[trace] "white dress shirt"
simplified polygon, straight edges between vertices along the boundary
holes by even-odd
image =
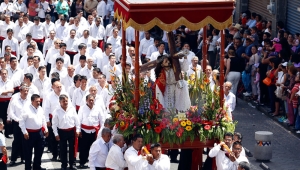
[[[67,68],[70,64],[71,66],[70,56],[68,54],[64,53],[62,57],[62,55],[59,54],[61,53],[56,53],[55,55],[51,56],[50,60],[49,61],[50,65],[51,63],[51,68],[57,67],[56,66],[56,60],[57,58],[61,58],[64,59],[64,63],[63,67]]]
[[[54,72],[58,72],[60,76],[61,77],[65,77],[67,74],[67,68],[63,67],[62,66],[61,70],[58,70],[57,67],[53,67],[55,68],[51,68],[50,74],[48,75],[50,75]]]
[[[111,37],[111,33],[114,28],[118,28],[117,27],[116,23],[114,27],[112,24],[108,24],[106,27],[106,28],[105,32],[106,36],[107,39],[110,35]]]
[[[97,13],[99,16],[103,18],[108,14],[107,5],[104,1],[100,1],[97,6]]]
[[[6,38],[7,36],[7,31],[9,28],[13,29],[15,25],[11,20],[8,25],[5,21],[0,21],[0,36]],[[4,2],[1,4],[2,5]],[[1,13],[1,9],[0,11]]]
[[[7,113],[10,118],[15,121],[18,122],[22,119],[22,115],[24,111],[24,108],[30,105],[31,104],[30,97],[28,94],[26,99],[21,99],[20,92],[13,95],[8,107]]]
[[[192,75],[196,76],[195,75],[195,68],[191,65],[189,65],[189,68],[187,72],[187,76],[190,77]],[[202,73],[202,68],[198,63],[196,67],[197,73],[197,77],[200,78],[200,76]]]
[[[90,35],[94,38],[98,40],[104,40],[105,36],[105,30],[104,26],[100,24],[98,27],[96,24],[93,24],[90,28]]]
[[[59,99],[59,95],[58,95],[52,90],[53,91],[49,93],[50,94],[44,96],[43,102],[42,104],[44,111],[45,118],[46,122],[49,122],[49,114],[52,114],[53,115],[54,110],[59,107],[60,107]],[[65,92],[61,92],[60,95],[62,94],[66,94]],[[71,103],[70,99],[68,99],[69,101],[69,103]]]
[[[8,79],[4,82],[1,77],[0,79],[0,98],[10,98],[12,95],[12,93],[8,93],[7,95],[1,95],[4,91],[11,90],[13,89],[13,81],[12,81]]]
[[[66,76],[61,78],[61,83],[65,85],[63,86],[69,87],[73,85],[74,85],[74,81],[73,78],[75,74],[74,75],[70,77],[70,76],[68,73]]]
[[[107,39],[107,43],[111,43],[112,45],[112,52],[115,53],[115,50],[119,47],[121,46],[121,41],[119,40],[123,39],[119,36],[118,35],[115,39],[113,36],[111,36]]]
[[[78,116],[74,107],[68,107],[66,110],[66,112],[61,106],[54,110],[53,115],[52,122],[52,126],[53,132],[55,136],[58,136],[58,129],[69,129],[75,127],[76,127],[76,132],[80,132],[80,125],[79,121]]]
[[[43,55],[45,59],[46,55],[46,50],[48,52],[49,49],[53,46],[54,46],[55,37],[54,39],[48,38],[47,38],[44,43],[43,50]],[[48,33],[47,35],[49,35]]]
[[[109,62],[108,64],[104,66],[102,72],[106,77],[107,81],[111,81],[111,77],[114,76],[115,76],[119,77],[121,74],[121,70],[117,69],[120,67],[116,67],[118,66],[114,64],[114,66],[111,66]]]
[[[156,51],[152,53],[150,57],[150,61],[154,61],[157,60],[158,57],[161,56],[161,53],[158,51]],[[165,53],[165,50],[162,55],[164,55],[168,53]]]
[[[63,27],[61,24],[56,28],[56,38],[61,39],[59,40],[63,40],[66,36],[67,38],[68,33],[67,35],[67,28],[66,23]]]
[[[76,38],[78,39],[81,38],[82,35],[84,30],[83,25],[82,27],[79,23],[77,27],[74,23],[73,25],[68,26],[66,30],[66,36],[69,37],[70,37],[70,32],[73,28],[76,32],[75,37]]]
[[[41,0],[38,4],[38,6],[36,10],[38,13],[38,17],[43,18],[45,18],[45,13],[46,13],[49,7],[50,10],[49,5],[49,3],[47,1],[41,2]],[[48,35],[47,33],[46,35]]]
[[[79,59],[81,55],[80,53],[76,53],[78,54],[74,55],[73,61],[73,65],[76,66],[79,64]],[[90,57],[88,54],[88,53],[83,54],[86,56],[86,59]]]
[[[115,50],[116,61],[118,62],[122,62],[120,60],[122,53],[122,46],[121,46],[119,47]],[[126,56],[129,56],[128,50],[129,46],[126,45]]]
[[[14,71],[12,68],[8,68],[10,69],[6,69],[8,70],[8,74],[9,78],[13,83],[13,87],[17,87],[20,86],[21,82],[23,82],[24,78],[24,73],[22,69],[18,68],[17,67]]]
[[[49,63],[50,64],[51,59],[55,54],[59,53],[59,49],[57,49],[53,46],[51,47],[50,48],[47,53],[46,55],[44,64],[45,66]]]
[[[7,3],[3,2],[2,1],[0,8],[0,12],[4,13],[2,14],[8,14],[6,15],[12,16],[13,11],[14,13],[14,8],[12,3],[10,2]]]
[[[145,38],[143,38],[140,43],[139,50],[139,56],[143,55],[141,54],[147,55],[147,51],[149,47],[150,46],[154,44],[154,40],[155,39],[151,38],[148,40]]]
[[[79,106],[81,105],[81,101],[83,97],[88,91],[87,89],[83,90],[80,88],[78,88],[74,90],[72,97],[72,103],[75,108],[75,106]]]
[[[133,27],[129,26],[126,30],[126,40],[130,45],[132,41],[135,41],[135,31]]]
[[[66,42],[67,47],[66,51],[75,52],[79,51],[78,50],[78,44],[74,43],[78,40],[76,37],[73,39],[69,37],[65,39],[64,40],[65,44]]]
[[[101,109],[96,106],[92,106],[94,107],[91,109],[86,105],[82,105],[84,106],[81,106],[78,112],[79,120],[81,124],[89,126],[93,126],[96,127],[100,125],[100,127],[104,126],[104,123],[106,119],[106,115],[107,114],[103,113],[102,109]],[[87,133],[94,133],[95,131],[95,129],[89,130],[82,128],[81,129]]]
[[[32,38],[35,39],[44,39],[42,38],[47,37],[46,32],[45,26],[41,23],[38,24],[40,25],[33,24],[35,25],[31,26],[29,31],[32,35]]]
[[[149,59],[151,58],[151,54],[154,52],[158,51],[157,47],[153,44],[149,46],[147,50],[146,58]]]
[[[100,68],[101,72],[103,70],[104,66],[108,64],[109,62],[109,56],[107,56],[105,52],[101,54],[96,53],[96,54],[93,55],[99,55],[96,57],[100,59],[98,60],[97,61],[97,67]]]
[[[98,83],[98,79],[96,79],[93,77],[89,79],[88,80],[88,85],[86,86],[90,87],[96,85]]]
[[[73,85],[69,87],[67,91],[70,97],[71,101],[72,101],[73,94],[74,92],[77,88],[74,84]]]
[[[122,170],[126,167],[128,166],[126,160],[125,162],[124,156],[122,150],[118,145],[114,144],[113,145],[110,149],[105,163],[105,167],[108,168],[116,170]]]
[[[35,78],[32,83],[36,86],[39,92],[41,98],[45,97],[44,96],[44,84],[51,83],[49,78],[48,77],[44,77],[43,81],[39,76]]]
[[[23,23],[23,24],[22,26],[18,25],[15,25],[13,31],[14,29],[14,35],[13,33],[14,38],[15,38],[19,41],[17,42],[21,42],[26,39],[26,35],[29,31],[28,27]],[[21,53],[20,53],[21,55],[23,54]]]
[[[148,161],[145,159],[143,159],[142,155],[138,155],[138,151],[133,148],[133,146],[129,147],[125,152],[124,157],[128,165],[128,169],[131,170],[138,170],[147,169]]]
[[[10,39],[7,38],[3,40],[2,45],[2,54],[6,53],[5,52],[5,46],[9,46],[11,47],[11,51],[16,52],[16,56],[18,61],[20,57],[19,45],[18,40],[15,38],[13,37]]]
[[[228,107],[228,114],[231,114],[229,115],[232,119],[232,117],[231,113],[235,110],[236,102],[236,97],[232,92],[228,92],[230,93],[226,96],[226,95],[224,92],[225,106]]]
[[[32,83],[31,84],[28,88],[29,88],[28,95],[31,96],[34,94],[38,94],[39,96],[39,92],[36,86]]]
[[[98,47],[95,48],[89,47],[87,48],[87,52],[89,55],[90,56],[93,58],[95,64],[96,64],[98,60],[99,60],[101,55],[98,55],[99,54],[103,53],[101,49]],[[97,54],[97,55],[93,55],[96,54]]]
[[[78,44],[78,45],[82,43],[86,44],[88,46],[86,47],[91,47],[92,45],[91,46],[92,42],[92,38],[93,39],[90,35],[88,38],[84,38],[83,36],[77,40],[76,44]]]
[[[108,102],[109,94],[108,88],[104,86],[103,88],[98,84],[96,85],[97,91],[97,95],[101,96],[105,104],[105,107],[107,102]]]
[[[96,170],[96,167],[105,168],[105,161],[106,161],[109,150],[110,146],[111,147],[109,142],[107,143],[104,141],[102,137],[93,142],[93,143],[91,147],[89,152],[89,156],[88,161],[89,159],[89,164],[90,170]]]
[[[31,104],[25,108],[24,109],[24,113],[22,114],[22,118],[19,122],[19,126],[21,129],[24,135],[28,133],[26,129],[41,129],[42,127],[45,128],[45,132],[48,132],[47,125],[45,119],[44,112],[41,106],[38,106],[38,108],[36,108]]]
[[[19,46],[20,54],[23,56],[26,51],[27,53],[27,46],[30,45],[31,42],[35,42],[36,41],[32,40],[28,43],[26,39],[24,39],[20,44]],[[27,31],[26,35],[28,33]],[[28,30],[28,27],[27,28]]]
[[[150,164],[148,164],[148,170],[170,170],[170,160],[168,156],[164,154],[161,154],[160,158],[156,160],[155,159],[152,165]]]
[[[84,67],[80,67],[82,66],[79,64],[75,66],[75,69],[74,74],[77,75],[75,74],[80,74],[81,69],[85,68],[86,67],[86,63]]]
[[[93,77],[92,75],[93,73],[93,68],[92,66],[90,70],[88,67],[88,66],[85,67],[80,70],[80,75],[88,77],[86,78],[89,79]]]

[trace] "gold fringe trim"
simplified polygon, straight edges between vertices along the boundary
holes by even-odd
[[[209,24],[213,25],[216,29],[222,30],[227,28],[231,25],[232,25],[233,18],[231,15],[226,21],[222,22],[219,22],[210,16],[208,16],[204,19],[201,21],[197,23],[192,23],[185,18],[186,17],[181,17],[173,23],[171,24],[167,24],[163,22],[158,18],[156,17],[154,18],[149,22],[145,24],[139,24],[130,18],[127,23],[126,21],[125,21],[123,16],[122,13],[120,15],[118,10],[116,10],[114,15],[118,20],[122,20],[123,27],[126,29],[130,26],[139,31],[145,31],[149,30],[155,26],[157,25],[157,26],[166,31],[171,31],[176,30],[179,26],[184,25],[191,30],[195,31],[200,29]]]

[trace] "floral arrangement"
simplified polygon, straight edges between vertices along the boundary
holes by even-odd
[[[118,86],[115,93],[109,108],[114,121],[115,126],[118,130],[119,133],[123,134],[125,138],[128,138],[136,133],[143,134],[145,143],[158,142],[167,142],[171,144],[177,144],[182,143],[189,139],[193,142],[196,138],[202,141],[209,139],[215,139],[222,140],[224,132],[234,132],[236,122],[230,121],[226,116],[226,105],[222,109],[221,106],[218,87],[212,91],[209,86],[209,79],[204,75],[197,76],[193,77],[188,82],[190,90],[190,96],[192,105],[188,111],[177,113],[174,111],[164,109],[157,99],[153,98],[154,84],[153,82],[145,82],[142,78],[140,81],[139,89],[140,95],[139,108],[138,111],[134,104],[134,91],[135,87],[133,83],[129,80]]]

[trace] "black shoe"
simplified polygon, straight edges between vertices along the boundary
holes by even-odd
[[[10,139],[14,138],[8,135],[4,136],[9,139]]]
[[[170,160],[172,164],[173,163],[179,163],[179,161],[177,160]]]
[[[9,161],[11,162],[7,165],[11,166],[15,166],[16,165],[15,161]]]
[[[51,161],[57,161],[57,157],[53,157],[52,159],[51,157]]]
[[[80,169],[85,168],[85,165],[84,164],[80,164],[79,167]]]
[[[20,163],[22,164],[25,164],[25,161],[23,160],[22,159]]]
[[[72,170],[76,170],[78,169],[74,166],[70,166],[69,169]]]
[[[68,170],[65,168],[61,168],[61,170]]]
[[[253,154],[250,152],[246,152],[246,156],[249,157],[253,157]]]

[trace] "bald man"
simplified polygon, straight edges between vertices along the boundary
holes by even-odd
[[[61,82],[65,87],[69,87],[74,85],[73,78],[75,74],[74,75],[75,69],[73,65],[69,65],[67,68],[67,75],[63,77],[62,76]]]

